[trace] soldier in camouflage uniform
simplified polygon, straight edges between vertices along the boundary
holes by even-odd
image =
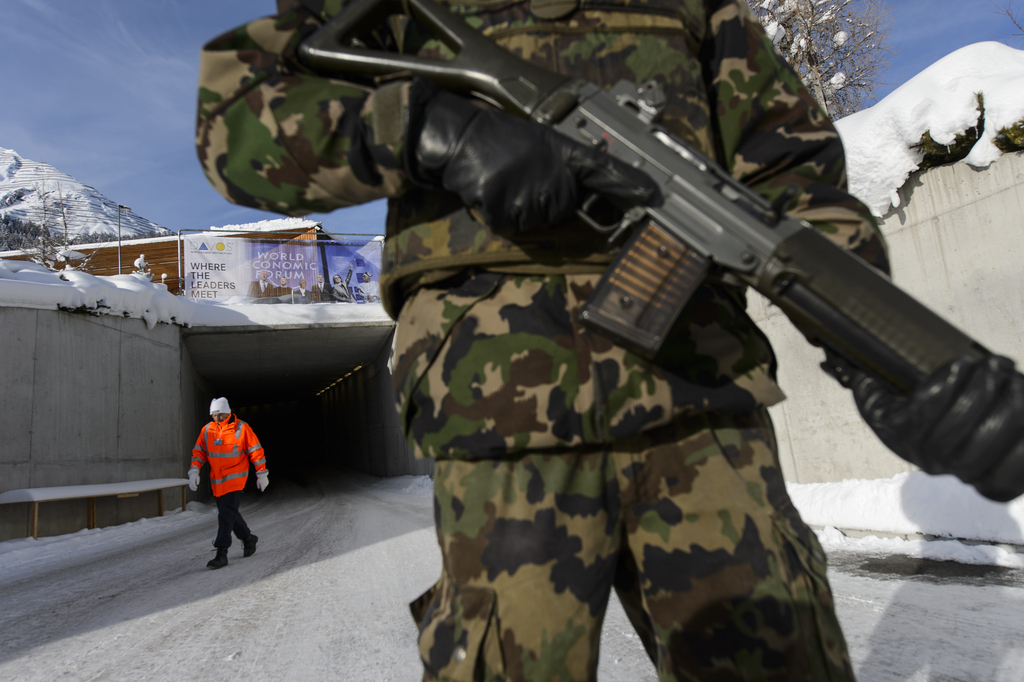
[[[787,497],[766,407],[782,400],[770,345],[746,314],[744,290],[712,279],[698,289],[656,360],[647,361],[579,325],[576,315],[611,258],[601,236],[575,220],[533,231],[494,229],[456,195],[414,185],[407,171],[407,122],[419,96],[409,80],[374,88],[312,75],[295,60],[297,42],[340,9],[341,0],[279,1],[278,15],[249,23],[210,42],[203,50],[197,146],[208,180],[233,202],[296,216],[388,197],[389,210],[381,288],[385,308],[398,321],[393,369],[401,421],[417,455],[435,459],[435,515],[444,568],[440,581],[413,604],[426,680],[595,680],[601,624],[613,586],[663,680],[848,680],[854,678],[826,579],[824,554]],[[448,3],[499,45],[546,68],[599,82],[659,80],[670,98],[662,123],[770,199],[795,182],[804,190],[789,209],[884,271],[885,248],[867,208],[845,193],[843,148],[830,122],[769,43],[743,0],[535,1]],[[382,44],[430,57],[444,53],[440,45],[409,31],[381,36]]]
[[[699,287],[655,361],[648,361],[579,325],[576,314],[612,257],[601,237],[575,219],[549,224],[467,199],[445,173],[427,166],[423,138],[442,97],[421,82],[401,80],[374,87],[317,76],[296,61],[298,43],[342,8],[343,0],[278,0],[278,15],[253,22],[212,40],[203,50],[196,147],[210,183],[232,202],[292,215],[319,212],[386,197],[389,204],[381,288],[384,307],[397,322],[393,370],[401,422],[417,456],[435,459],[435,516],[444,569],[440,580],[413,604],[426,680],[595,680],[600,628],[613,586],[663,680],[852,680],[853,673],[826,579],[824,553],[788,499],[766,408],[782,400],[771,346],[746,314],[744,288],[712,278]],[[444,2],[499,45],[547,69],[609,85],[621,79],[660,81],[670,99],[661,123],[770,200],[794,183],[802,189],[788,210],[883,271],[888,269],[885,247],[868,209],[846,193],[843,148],[830,122],[769,42],[743,0],[448,0]],[[519,134],[492,137],[494,158],[547,149],[537,125],[494,112],[496,124]],[[444,46],[397,22],[376,35],[386,48],[429,57],[444,56]],[[609,166],[605,177],[623,173],[624,194],[655,202],[657,194],[625,169]],[[449,94],[454,120],[468,111]],[[510,175],[513,184],[535,172],[528,167]]]

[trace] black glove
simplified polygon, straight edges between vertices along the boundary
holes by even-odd
[[[880,439],[895,453],[930,474],[953,474],[990,499],[1002,502],[1011,500],[1024,493],[1024,375],[1014,370],[1013,360],[992,354],[982,359],[960,358],[937,369],[909,396],[896,394],[884,383],[829,352],[822,368],[852,391],[860,414]]]
[[[477,210],[486,224],[500,233],[511,234],[553,225],[574,217],[576,208],[594,191],[622,209],[637,205],[659,205],[662,199],[657,184],[645,173],[619,161],[607,154],[576,142],[539,123],[475,105],[465,98],[440,90],[419,78],[412,85],[409,128],[405,156],[406,171],[413,181],[423,186],[440,187],[458,195],[466,205]]]

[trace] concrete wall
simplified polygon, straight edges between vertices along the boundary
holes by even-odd
[[[0,308],[0,374],[3,378],[0,405],[0,491],[31,487],[106,483],[153,478],[183,477],[186,463],[183,447],[184,424],[180,398],[183,382],[179,328],[160,324],[150,331],[142,320],[17,308]],[[156,492],[132,498],[103,498],[96,501],[98,527],[156,515]],[[44,503],[39,508],[39,534],[50,535],[73,532],[85,527],[86,500]],[[28,504],[0,505],[0,541],[27,535]],[[176,497],[166,496],[166,508],[177,508]]]
[[[210,421],[208,409],[211,402],[217,395],[214,387],[195,370],[185,343],[180,343],[180,388],[178,397],[180,409],[180,464],[181,476],[186,477],[191,464],[191,451],[202,427]],[[212,499],[212,492],[209,483],[209,466],[203,468],[199,489],[195,492],[186,489],[187,501],[206,501]]]
[[[412,475],[428,475],[433,473],[433,460],[416,459],[404,435],[396,409],[396,399],[392,376],[389,365],[394,335],[393,330],[375,362],[382,409],[382,418],[378,433],[379,438],[387,455],[385,476]]]
[[[962,163],[929,170],[912,176],[900,191],[900,207],[889,212],[880,223],[890,248],[894,282],[993,351],[1024,362],[1024,181],[1024,152],[1005,155],[988,169],[976,170]],[[860,479],[886,478],[913,467],[890,453],[861,421],[851,396],[818,368],[824,353],[810,346],[781,313],[756,294],[749,295],[750,313],[771,339],[779,359],[779,381],[789,400],[771,409],[780,442],[780,454],[787,480],[803,483]]]
[[[189,469],[191,448],[202,426],[209,421],[208,406],[219,390],[196,372],[178,327],[160,324],[150,331],[142,320],[30,309],[0,307],[0,470],[0,492],[14,489],[184,477]],[[312,463],[333,462],[380,477],[431,473],[433,463],[415,460],[399,429],[388,362],[391,337],[365,366],[323,396],[267,406],[244,406],[237,410],[267,442],[270,469],[299,481]],[[86,526],[86,500],[48,502],[40,505],[39,534],[44,536],[75,532]],[[131,521],[157,514],[156,492],[132,498],[101,498],[96,501],[98,527]],[[0,505],[0,541],[26,536],[28,528],[28,504]],[[320,410],[324,417],[322,434],[293,428]],[[197,493],[187,492],[187,500],[210,498],[209,486],[203,483]],[[180,497],[165,496],[166,509],[176,509]]]
[[[416,460],[402,433],[395,407],[395,397],[391,374],[388,367],[393,335],[393,331],[376,358],[325,392],[321,397],[326,448],[334,455],[335,461],[350,469],[379,477],[431,474],[433,468],[432,461]]]

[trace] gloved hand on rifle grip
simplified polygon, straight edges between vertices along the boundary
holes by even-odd
[[[410,118],[404,163],[410,179],[422,186],[443,188],[458,195],[467,206],[476,209],[486,224],[501,234],[510,235],[556,224],[574,218],[576,210],[591,193],[601,194],[622,210],[637,205],[659,205],[662,198],[657,184],[645,173],[615,159],[609,154],[578,143],[542,124],[492,109],[482,109],[467,99],[439,89],[423,79],[414,79],[410,99]]]
[[[1024,375],[1014,369],[1013,360],[992,354],[982,359],[960,358],[937,369],[910,395],[897,394],[881,381],[831,352],[826,352],[827,359],[821,366],[853,393],[860,414],[880,439],[895,453],[930,474],[953,474],[993,501],[1009,501],[1024,493]]]

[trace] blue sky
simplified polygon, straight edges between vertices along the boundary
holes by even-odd
[[[1017,49],[1024,49],[1024,37],[1009,35],[1017,31],[1012,23],[991,0],[884,0],[891,10],[892,23],[888,35],[888,44],[891,50],[900,53],[891,58],[891,65],[884,78],[888,85],[876,89],[876,99],[880,99],[930,65],[959,48],[978,42],[997,40]],[[1016,0],[1014,4],[1017,9],[1019,18],[1024,19],[1024,2]],[[1008,0],[996,0],[997,5],[1006,6]]]
[[[147,218],[173,230],[266,220],[274,215],[231,205],[207,184],[192,147],[199,48],[210,38],[260,15],[274,12],[273,0],[6,0],[0,35],[5,70],[0,105],[0,145],[33,160],[49,163]],[[997,14],[990,0],[887,0],[894,16],[888,44],[897,53],[878,96],[883,96],[932,63],[960,47],[996,37],[1017,48],[1024,48],[1024,40],[1000,34],[1014,30],[1008,19]],[[316,217],[331,233],[383,233],[384,206],[377,202]]]

